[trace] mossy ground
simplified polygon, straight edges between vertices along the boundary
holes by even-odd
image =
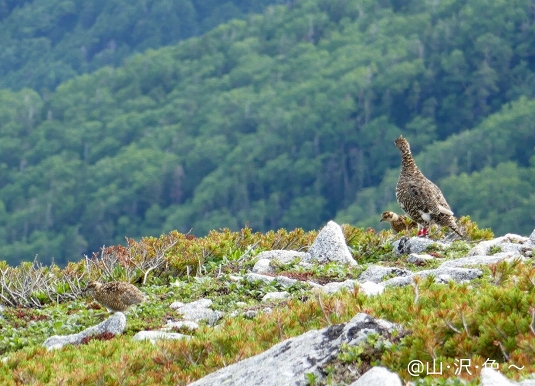
[[[356,290],[319,296],[303,283],[285,289],[293,295],[288,300],[265,304],[260,301],[265,293],[283,289],[277,284],[254,283],[230,278],[249,271],[260,251],[274,249],[306,249],[313,241],[318,232],[282,231],[258,234],[246,228],[239,232],[222,230],[200,239],[174,233],[131,243],[122,253],[126,256],[113,270],[116,280],[129,276],[133,282],[146,281],[141,287],[150,300],[128,311],[127,328],[123,335],[116,337],[98,337],[83,344],[49,352],[40,345],[48,336],[78,332],[102,320],[107,312],[87,299],[44,301],[37,307],[7,307],[0,318],[0,356],[8,358],[0,367],[0,385],[32,384],[183,385],[225,366],[263,351],[284,339],[333,324],[347,322],[359,311],[403,325],[405,333],[390,341],[372,338],[366,344],[356,348],[344,347],[339,357],[323,369],[327,377],[321,382],[308,375],[309,383],[326,384],[345,384],[373,365],[383,365],[399,373],[405,381],[416,381],[421,384],[459,384],[455,372],[460,360],[470,360],[471,374],[463,370],[461,378],[475,384],[481,367],[492,359],[509,378],[518,379],[535,372],[535,271],[531,263],[502,263],[484,268],[484,277],[465,284],[435,284],[432,278],[417,280],[414,286],[387,288],[382,296],[368,297]],[[330,264],[305,270],[293,264],[275,266],[280,274],[322,283],[357,278],[370,263],[414,269],[430,269],[445,260],[464,256],[474,241],[493,237],[489,230],[480,230],[467,219],[462,219],[469,234],[468,240],[454,242],[448,250],[436,250],[437,261],[424,267],[407,264],[405,258],[393,255],[391,243],[400,236],[389,231],[377,232],[347,226],[343,227],[347,242],[360,266],[352,267]],[[183,331],[192,337],[181,341],[134,342],[130,339],[137,331],[161,328],[169,319],[178,320],[178,315],[168,306],[175,301],[189,302],[201,298],[213,299],[213,308],[228,313],[216,328],[204,325],[195,331]],[[129,271],[125,261],[133,263],[159,249],[162,244],[167,245],[164,264],[146,274],[142,269]],[[443,375],[413,377],[406,368],[412,360],[433,363],[443,365]],[[270,313],[259,312],[254,319],[227,315],[234,311],[261,310],[266,307],[273,309]],[[84,269],[74,264],[63,270],[49,269],[58,274]],[[509,368],[511,363],[524,369]]]

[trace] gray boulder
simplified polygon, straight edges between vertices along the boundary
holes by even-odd
[[[504,260],[509,262],[518,259],[525,260],[526,258],[519,254],[512,252],[500,252],[490,256],[484,255],[480,255],[470,256],[453,260],[446,261],[440,265],[439,269],[440,268],[461,267],[466,266],[485,265],[494,264]]]
[[[126,326],[126,316],[121,312],[116,312],[106,320],[92,327],[86,329],[79,333],[61,336],[57,335],[47,338],[43,344],[48,350],[58,349],[68,344],[80,344],[84,338],[86,338],[104,333],[110,333],[114,335],[122,334]]]
[[[406,237],[401,238],[393,243],[393,249],[395,253],[399,255],[403,254],[420,253],[426,250],[432,245],[443,249],[448,247],[450,245],[445,243],[423,237],[414,237],[410,238]]]
[[[403,269],[394,267],[386,267],[374,265],[364,271],[359,277],[359,281],[362,282],[370,281],[371,282],[378,283],[382,282],[384,278],[388,276],[393,277],[405,277],[412,276],[412,272],[408,270]]]
[[[315,240],[309,249],[303,261],[308,262],[315,262],[323,264],[330,262],[336,262],[353,265],[357,265],[357,262],[353,258],[345,240],[341,227],[333,221],[329,221],[327,225],[322,228]]]
[[[255,273],[261,274],[266,273],[271,274],[276,272],[275,268],[271,266],[271,260],[267,259],[259,259],[255,264],[252,269],[252,272]]]
[[[186,320],[184,321],[176,321],[168,320],[166,324],[161,330],[165,331],[169,331],[173,329],[181,328],[185,328],[191,330],[195,330],[199,328],[199,324],[193,321]]]
[[[212,310],[210,307],[213,301],[209,299],[201,299],[187,304],[179,302],[175,302],[170,305],[171,308],[176,309],[178,313],[182,316],[184,320],[194,321],[195,322],[206,321],[210,325],[215,325],[216,322],[224,316],[223,312],[217,311]]]
[[[306,255],[306,253],[297,251],[289,250],[273,250],[269,251],[264,251],[258,254],[256,257],[258,260],[254,266],[251,272],[258,273],[274,273],[275,269],[271,265],[272,260],[276,260],[282,264],[287,264],[291,263],[295,259],[303,259]]]
[[[448,268],[440,268],[429,270],[425,270],[413,273],[412,275],[403,277],[396,277],[385,281],[381,283],[384,287],[393,286],[399,286],[411,284],[415,276],[424,277],[431,275],[435,276],[435,280],[440,283],[446,283],[451,280],[458,282],[463,282],[472,280],[480,277],[484,274],[480,269],[475,269],[450,267]]]
[[[334,282],[328,283],[320,287],[319,290],[322,292],[330,294],[335,293],[343,289],[351,290],[356,286],[358,285],[358,281],[349,279],[342,282]]]
[[[417,265],[424,265],[434,260],[436,258],[432,256],[427,254],[423,254],[411,253],[407,259],[407,262]]]
[[[300,280],[290,278],[285,276],[275,276],[263,275],[255,273],[248,273],[244,275],[244,279],[248,281],[253,282],[260,281],[266,284],[268,284],[274,281],[282,286],[286,288],[292,286]]]
[[[359,313],[352,320],[345,324],[334,325],[320,330],[311,330],[300,336],[288,339],[277,344],[267,351],[223,368],[190,384],[190,386],[207,386],[218,385],[251,386],[260,385],[264,386],[307,385],[306,374],[313,373],[318,377],[322,376],[321,368],[337,356],[343,343],[354,345],[364,342],[369,334],[376,333],[383,335],[391,333],[395,330],[399,330],[398,326],[385,320],[375,319],[364,313]]]
[[[361,291],[362,292],[366,295],[370,296],[379,295],[383,293],[385,289],[385,287],[379,284],[369,281],[363,283],[359,283],[359,287]]]
[[[350,384],[350,386],[401,386],[403,385],[399,375],[391,371],[384,367],[378,367],[380,366],[372,368],[365,373],[356,381]]]
[[[262,299],[263,302],[281,300],[286,299],[290,297],[290,295],[288,292],[284,291],[280,292],[270,292],[265,294]]]
[[[535,242],[532,241],[531,236],[529,238],[514,234],[505,234],[507,235],[490,240],[481,242],[473,248],[472,248],[468,254],[469,256],[484,255],[489,255],[493,249],[497,249],[501,252],[509,252],[526,256],[530,256],[535,246]]]
[[[482,368],[480,375],[481,386],[510,386],[519,385],[515,382],[512,382],[501,373],[491,368]]]

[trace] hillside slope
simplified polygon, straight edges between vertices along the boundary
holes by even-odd
[[[380,185],[380,190],[365,190],[387,180],[399,164],[399,156],[391,141],[401,133],[409,139],[415,155],[433,146],[459,150],[459,167],[444,169],[444,163],[456,165],[430,149],[423,169],[429,176],[440,178],[463,171],[469,173],[507,161],[513,162],[509,177],[522,180],[534,147],[532,134],[510,136],[504,151],[495,156],[486,146],[450,147],[466,131],[488,126],[496,140],[517,129],[515,119],[505,120],[506,126],[487,124],[494,113],[509,115],[531,105],[535,64],[533,16],[529,1],[504,2],[462,1],[434,4],[414,0],[405,5],[356,1],[301,0],[284,6],[268,7],[263,14],[227,23],[205,34],[168,47],[129,57],[123,64],[76,77],[59,85],[55,91],[41,95],[33,90],[0,91],[0,256],[12,263],[38,256],[64,264],[107,245],[122,243],[125,236],[158,235],[175,229],[200,235],[221,227],[238,229],[247,223],[256,230],[301,227],[312,230],[356,202],[359,210],[349,221],[364,221],[390,204],[393,185]],[[459,215],[483,216],[489,207],[474,212],[473,202],[479,202],[480,188],[474,188],[470,196],[459,194],[452,205]],[[525,232],[506,218],[493,216],[485,225],[510,227],[510,231]],[[500,211],[519,208],[506,194],[495,203]],[[467,175],[462,182],[469,187],[479,177]],[[519,185],[524,189],[533,187],[531,178]]]
[[[297,380],[321,385],[350,384],[373,366],[384,366],[400,375],[404,382],[419,381],[426,385],[478,384],[481,368],[491,366],[513,379],[522,379],[535,373],[533,323],[535,230],[529,238],[516,235],[495,238],[465,218],[461,219],[467,238],[448,242],[439,231],[432,240],[413,236],[417,231],[394,234],[390,231],[377,232],[331,222],[320,231],[278,230],[261,234],[248,229],[215,231],[200,239],[177,232],[127,243],[129,247],[111,246],[92,258],[64,268],[26,263],[16,267],[0,264],[0,317],[0,381],[1,385],[76,383],[80,384],[185,385],[219,369],[233,370],[229,365],[264,352],[263,361],[244,361],[236,373],[259,379],[294,347],[287,339],[301,335],[301,353],[280,366],[283,375],[272,369],[265,377],[270,385]],[[149,299],[125,314],[106,315],[106,311],[83,294],[87,283],[96,279],[106,282],[118,280],[134,283]],[[363,335],[356,327],[339,338],[345,324],[360,312],[395,323],[399,333],[377,334],[358,339],[351,345],[342,343]],[[127,320],[118,331],[89,336],[87,329],[108,318]],[[141,331],[163,335],[154,344],[133,339]],[[410,363],[435,363],[444,371],[432,372]],[[399,254],[401,242],[418,253]],[[69,338],[84,330],[84,338],[75,345]],[[368,317],[363,329],[369,334],[376,329]],[[283,348],[271,356],[268,350],[284,340]],[[213,377],[201,383],[214,385]],[[465,366],[458,371],[461,357]]]

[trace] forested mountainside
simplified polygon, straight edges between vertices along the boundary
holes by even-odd
[[[204,33],[222,23],[235,18],[244,18],[250,14],[262,12],[266,5],[281,3],[277,0],[255,0],[251,1],[227,0],[85,0],[2,0],[0,6],[0,87],[15,89],[30,87],[42,93],[53,89],[60,83],[80,74],[90,72],[106,65],[116,66],[121,64],[126,57],[134,53],[175,43],[186,38]]]
[[[122,65],[74,77],[47,94],[29,89],[0,91],[0,256],[12,264],[38,255],[45,261],[53,256],[58,263],[77,259],[101,246],[125,242],[123,238],[156,235],[175,229],[199,235],[220,227],[238,229],[247,223],[255,230],[302,227],[316,230],[332,217],[363,226],[378,226],[380,211],[398,208],[393,197],[400,157],[392,141],[402,133],[408,140],[423,172],[441,186],[456,215],[470,215],[479,225],[526,234],[534,225],[534,173],[535,11],[530,1],[446,1],[304,0],[267,8],[262,14],[226,23],[201,36],[127,58]]]

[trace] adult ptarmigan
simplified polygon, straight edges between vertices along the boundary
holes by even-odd
[[[384,211],[382,215],[380,222],[384,221],[390,223],[391,227],[396,233],[405,230],[412,229],[417,227],[417,223],[407,216],[403,215],[399,215],[391,211]]]
[[[400,150],[401,156],[401,170],[396,189],[396,197],[398,203],[408,216],[418,223],[419,227],[418,235],[423,236],[427,235],[427,228],[433,223],[448,227],[462,237],[463,235],[456,223],[453,214],[440,189],[423,175],[417,166],[412,156],[408,141],[401,136],[395,140],[395,145]]]

